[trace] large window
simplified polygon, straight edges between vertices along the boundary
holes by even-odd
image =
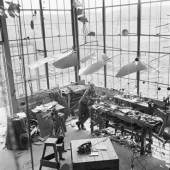
[[[105,17],[103,17],[103,0],[80,0],[83,9],[83,13],[89,21],[85,23],[78,21],[78,34],[80,53],[80,67],[82,68],[98,61],[102,59],[102,54],[105,47],[107,56],[111,59],[107,62],[106,69],[106,83],[108,88],[123,89],[128,93],[136,94],[136,74],[134,73],[117,79],[116,74],[121,67],[134,61],[137,56],[137,47],[138,39],[137,35],[138,19],[138,0],[105,0]],[[43,36],[41,30],[45,29],[45,43],[48,56],[71,49],[73,46],[71,10],[70,0],[50,0],[42,1],[44,22],[44,27],[42,27],[40,16],[40,9],[39,0],[20,0],[21,10],[21,28],[18,17],[13,18],[9,17],[7,20],[9,38],[15,83],[16,93],[17,97],[20,97],[24,94],[22,68],[21,59],[22,55],[21,46],[21,33],[22,33],[26,73],[27,77],[28,93],[29,95],[41,90],[47,89],[47,82],[45,66],[39,68],[34,70],[30,70],[26,66],[44,57],[44,51]],[[170,5],[170,1],[166,0],[162,1],[156,0],[141,0],[141,15],[140,54],[140,60],[146,65],[148,69],[140,72],[140,92],[142,96],[157,98],[161,99],[169,94],[170,78],[170,57],[169,53],[170,45],[170,31],[169,26],[170,15],[169,11]],[[74,67],[62,70],[54,68],[50,63],[48,67],[50,89],[51,88],[65,85],[75,81]],[[104,86],[104,67],[93,74],[81,77],[81,79],[95,83],[98,86]],[[123,29],[127,29],[129,33],[126,37],[121,34]],[[82,61],[83,58],[94,53],[86,62]],[[95,32],[95,36],[86,36],[91,32]],[[105,24],[105,36],[102,32]],[[106,42],[104,47],[104,38]]]
[[[25,63],[27,84],[28,90],[28,95],[34,94],[36,92],[42,90],[47,89],[47,79],[46,74],[45,65],[33,70],[29,69],[28,65],[44,57],[44,50],[45,52],[43,41],[42,28],[45,32],[45,43],[47,54],[47,56],[55,55],[56,53],[68,51],[73,46],[71,22],[71,14],[70,5],[69,1],[65,0],[55,1],[47,0],[49,1],[42,1],[42,7],[44,22],[44,27],[42,26],[41,21],[40,7],[39,0],[20,0],[19,2],[21,9],[20,16],[14,18],[8,17],[6,21],[7,21],[8,34],[12,60],[13,69],[14,77],[16,92],[16,97],[22,97],[24,94],[24,90],[23,75],[21,57],[23,56],[21,46],[21,36],[23,41],[23,47]],[[52,64],[48,64],[49,82],[51,88],[58,86],[62,86],[70,83],[75,81],[74,68],[65,69],[63,70],[55,68]],[[9,6],[4,2],[5,6]],[[21,22],[18,22],[20,18]]]

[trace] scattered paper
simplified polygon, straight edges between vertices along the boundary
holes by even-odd
[[[107,150],[107,147],[103,145],[99,145],[94,148],[97,150]]]
[[[91,152],[90,156],[98,156],[99,154],[99,152],[98,151],[94,151],[92,152]]]

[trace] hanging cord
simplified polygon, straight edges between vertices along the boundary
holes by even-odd
[[[59,10],[58,5],[59,7],[58,2],[57,0],[56,1],[56,5],[57,9],[56,14],[57,12],[57,18],[58,22],[57,22],[59,37],[58,36],[59,42],[59,51],[61,52],[62,49],[61,44],[61,33],[59,21]],[[64,71],[60,72],[62,79],[62,85],[64,85],[64,81],[63,72]]]
[[[130,22],[131,24],[130,20],[131,22],[130,17],[130,13],[131,15],[130,9],[130,5],[128,7],[128,28],[129,32],[131,32],[130,27]],[[131,41],[130,36],[128,36],[128,65],[130,63],[130,59],[129,55],[130,53],[129,54],[130,44],[130,39]],[[130,84],[130,80],[129,82],[130,75],[128,75],[128,90],[129,92]],[[130,3],[130,1],[131,0],[128,0],[129,5]]]
[[[89,22],[88,20],[89,24],[89,31],[90,29],[90,9],[88,15],[89,13]],[[93,74],[91,74],[90,79],[91,79],[90,82],[92,82],[93,78]],[[90,55],[92,51],[91,44],[91,43],[90,44]],[[88,5],[90,8],[90,0],[88,0]],[[91,42],[91,35],[90,37],[90,42]],[[92,65],[92,61],[91,59],[91,63]],[[87,35],[87,34],[86,33],[86,35]]]
[[[160,56],[161,42],[161,36],[159,36],[159,48],[158,52],[159,50],[158,59],[158,63],[157,66],[159,70],[160,67]],[[160,0],[160,11],[159,16],[160,14],[159,22],[160,20],[160,26],[162,23],[162,16],[161,18],[162,12],[162,3]],[[160,76],[159,73],[160,75],[159,71],[157,75],[158,77],[157,76],[157,81],[159,84],[159,80]],[[158,85],[157,83],[157,100],[159,95],[158,92]],[[159,27],[159,34],[161,34],[161,27]]]
[[[16,42],[18,53],[19,58],[18,56],[19,59],[18,63],[19,63],[20,74],[21,78],[20,76],[19,80],[22,81],[22,72],[21,57],[20,43],[20,39],[19,35],[17,27],[18,28],[19,28],[18,23],[16,20],[16,18],[14,18],[15,31],[16,35],[16,39],[17,43]],[[18,96],[20,96],[20,92],[23,96],[24,94],[24,88],[23,83],[21,87],[22,87],[22,92],[21,91],[20,87],[19,89],[17,85],[18,91]]]
[[[66,43],[67,49],[69,49],[68,40],[67,28],[67,24],[65,23],[67,23],[67,19],[66,16],[67,18],[66,14],[65,10],[66,12],[65,0],[63,0],[64,13],[64,17],[65,29],[66,39]],[[68,70],[68,81],[71,82],[71,78],[70,75],[71,77],[70,72],[71,71],[70,68],[66,69]]]
[[[114,1],[112,1],[112,35],[114,34],[114,28],[113,19],[114,17],[113,12],[114,14],[113,9],[114,9],[113,6],[114,5]],[[114,69],[114,58],[112,58],[112,74],[114,75],[115,70]],[[113,88],[115,88],[115,84],[114,81],[115,83],[115,78],[113,77],[112,76],[113,82]],[[114,44],[114,40],[113,35],[112,37],[112,48]],[[112,55],[113,57],[115,53],[113,52],[115,51],[112,51]]]
[[[28,67],[29,78],[28,82],[27,80],[30,89],[31,95],[32,97],[33,93],[33,88],[31,80],[32,79],[30,70]],[[27,63],[30,64],[30,63],[29,56],[30,58],[29,51],[28,46],[29,46],[27,41],[27,37],[25,41],[26,41],[27,58]],[[25,23],[24,10],[23,11],[23,19],[24,23],[23,21],[24,25],[23,23],[24,27],[24,32],[26,36],[26,28]],[[23,1],[21,1],[22,3],[21,5],[23,6]]]
[[[50,29],[52,41],[52,52],[54,56],[54,42],[53,29],[52,16],[50,8],[51,6],[50,0],[49,0],[48,4],[49,8],[48,10],[50,14],[50,22],[49,20],[50,24]],[[50,76],[51,76],[52,71],[55,75],[54,74],[55,80],[55,85],[57,85],[57,82],[55,74],[56,76],[56,69],[57,68],[53,67],[51,69],[50,64],[47,64],[50,66],[48,67],[51,72],[50,74],[49,72]]]
[[[33,36],[34,46],[33,44],[34,52],[35,55],[34,56],[34,61],[37,61],[38,60],[37,49],[37,45],[35,37],[35,21],[37,13],[36,9],[33,13],[32,2],[31,0],[30,1],[31,8],[32,14],[32,20],[34,25],[34,29],[32,29]],[[37,88],[39,92],[40,88],[40,77],[39,70],[37,67],[36,72],[37,79],[36,77],[37,81]]]
[[[120,16],[120,30],[119,28],[120,33],[119,46],[120,49],[121,49],[121,43],[122,43],[121,39],[121,35],[122,23],[122,8],[121,7],[122,1],[120,0],[120,14],[119,12]],[[122,67],[122,56],[121,58],[122,51],[120,50],[120,68]],[[120,90],[122,87],[122,82],[120,77]]]

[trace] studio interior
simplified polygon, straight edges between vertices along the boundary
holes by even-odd
[[[170,170],[170,9],[170,0],[6,0],[0,0],[0,170],[50,170],[54,169],[63,170]]]

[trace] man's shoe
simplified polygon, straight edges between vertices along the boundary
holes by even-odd
[[[79,130],[81,130],[80,125],[79,121],[78,123],[77,121],[76,124],[77,125]]]

